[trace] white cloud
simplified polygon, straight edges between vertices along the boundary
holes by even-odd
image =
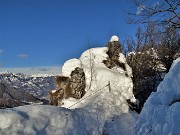
[[[28,55],[26,54],[19,54],[16,56],[23,59],[28,58]]]

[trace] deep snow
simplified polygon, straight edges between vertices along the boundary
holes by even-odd
[[[179,135],[180,133],[180,127],[179,129],[180,122],[180,118],[179,114],[180,110],[180,58],[176,59],[178,60],[175,60],[171,67],[170,71],[166,75],[164,79],[159,85],[157,89],[157,92],[153,92],[146,102],[140,115],[135,127],[136,133],[138,135]]]

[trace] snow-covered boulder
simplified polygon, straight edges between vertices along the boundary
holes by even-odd
[[[74,70],[75,70],[76,67],[80,67],[80,69],[82,65],[80,60],[75,58],[73,59],[71,59],[65,62],[62,68],[62,75],[65,76],[70,77],[71,72]]]
[[[152,93],[151,95],[146,102],[136,124],[136,134],[139,135],[147,135],[145,134],[152,135],[179,135],[180,133],[180,127],[179,129],[180,122],[180,118],[179,114],[180,110],[180,58],[177,58],[172,65],[170,70],[163,80],[159,85],[157,89],[157,92]]]
[[[129,113],[129,107],[127,101],[128,99],[132,102],[137,102],[133,94],[133,84],[131,78],[132,74],[132,70],[126,62],[126,60],[123,54],[119,53],[119,57],[118,61],[124,64],[126,68],[126,72],[122,67],[115,66],[111,69],[106,66],[103,62],[103,60],[107,60],[108,56],[107,52],[109,47],[100,47],[98,48],[92,48],[87,50],[83,53],[79,59],[75,59],[69,60],[65,62],[62,68],[62,75],[69,75],[76,67],[81,67],[85,73],[86,83],[86,90],[85,88],[86,93],[82,99],[78,100],[71,98],[63,100],[64,104],[62,107],[71,108],[69,109],[82,108],[92,115],[90,116],[94,119],[97,119],[98,127],[97,127],[100,132],[102,132],[103,128],[105,122],[110,119],[114,116],[118,116],[124,113]]]

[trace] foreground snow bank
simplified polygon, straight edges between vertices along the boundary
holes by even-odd
[[[165,77],[163,81],[160,84],[157,89],[157,92],[152,93],[151,95],[146,102],[142,111],[136,124],[136,133],[139,135],[146,135],[144,134],[153,135],[179,135],[180,133],[180,127],[179,129],[180,121],[179,113],[180,111],[180,58],[178,58],[173,64],[169,72]]]
[[[9,135],[61,135],[87,135],[88,133],[85,127],[85,124],[83,120],[75,111],[72,111],[64,108],[49,106],[36,106],[30,105],[32,106],[24,106],[11,109],[7,109],[3,110],[0,111],[0,134]]]
[[[97,127],[99,126],[98,123],[98,119],[93,119],[93,118],[90,113],[83,109],[79,109],[71,110],[65,108],[42,105],[30,105],[26,106],[23,106],[10,109],[8,109],[0,110],[0,134],[3,135],[94,135],[98,135],[100,132]],[[119,116],[115,116],[110,120],[106,121],[106,122],[103,129],[104,133],[109,133],[109,135],[115,135],[119,134],[124,135],[129,135],[131,129],[132,131],[132,126],[130,126],[134,123],[136,115],[137,114],[126,113],[128,114],[122,114]]]

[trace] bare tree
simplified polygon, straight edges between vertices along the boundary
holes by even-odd
[[[158,55],[161,61],[165,66],[167,70],[167,72],[168,72],[171,66],[171,65],[176,58],[180,56],[180,35],[177,31],[176,29],[172,28],[168,28],[164,31],[166,32],[163,34],[158,47]]]
[[[179,29],[180,27],[180,0],[162,0],[159,2],[157,2],[149,0],[130,0],[130,2],[133,6],[134,7],[134,11],[132,11],[128,12],[129,17],[128,18],[128,22],[131,23],[139,23],[144,24],[150,22],[148,21],[152,21],[159,25],[167,27],[171,27],[177,29]]]
[[[86,36],[87,41],[87,45],[89,54],[89,60],[90,68],[89,66],[90,74],[90,83],[88,89],[90,89],[92,84],[94,71],[94,61],[95,57],[91,49],[90,48],[91,44],[90,43],[90,38],[89,40],[88,36]]]

